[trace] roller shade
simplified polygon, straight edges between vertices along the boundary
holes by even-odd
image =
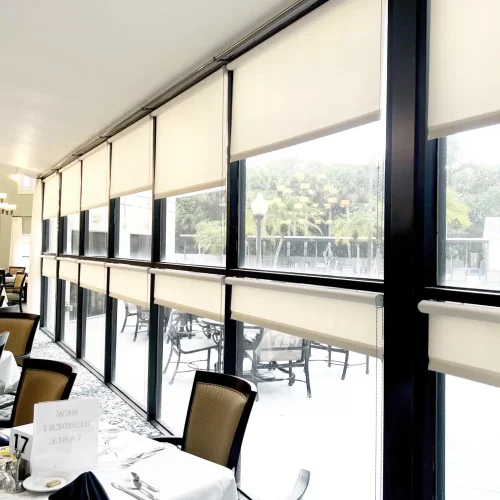
[[[98,262],[82,260],[78,261],[80,265],[80,286],[87,289],[103,294],[106,294],[107,280],[107,269],[103,262]]]
[[[150,301],[150,279],[149,268],[145,267],[116,264],[107,264],[110,269],[110,278],[109,291],[110,295],[116,299],[135,304],[149,309]]]
[[[78,262],[74,259],[58,258],[59,262],[59,279],[69,281],[78,284]]]
[[[155,282],[154,293],[155,303],[167,307],[222,322],[224,318],[225,288],[222,283],[223,281],[223,276],[217,275],[168,270],[151,269],[151,273],[155,275]]]
[[[80,211],[80,202],[81,170],[81,165],[79,161],[61,170],[61,216],[65,216],[77,213]]]
[[[498,356],[500,349],[500,308],[453,303],[428,301],[421,301],[418,306],[420,311],[429,315],[429,369],[435,371],[495,386],[500,386],[500,366]]]
[[[81,208],[82,211],[107,205],[109,197],[109,145],[105,144],[82,156],[82,179]]]
[[[382,313],[383,295],[375,293],[343,290],[305,285],[285,284],[268,281],[236,278],[226,278],[225,283],[232,286],[231,317],[236,320],[291,334],[296,336],[377,357],[382,357]]]
[[[233,85],[231,145],[231,160],[238,160],[296,144],[377,120],[380,115],[382,28],[382,0],[363,0],[339,1],[335,0],[327,3],[272,37],[229,65],[228,68],[234,70]]]
[[[496,0],[482,0],[478,2],[471,0],[437,0],[431,2],[430,36],[429,95],[428,126],[430,139],[436,138],[479,127],[500,123],[500,59],[497,54],[500,43],[500,31],[497,26],[500,15],[500,2]]]
[[[152,189],[153,173],[153,120],[148,116],[115,136],[108,141],[112,143],[111,177],[110,198],[115,198],[138,192],[144,191]]]
[[[56,278],[57,276],[57,262],[55,258],[56,257],[45,257],[45,255],[42,259],[42,275],[48,278]]]
[[[59,174],[54,174],[49,177],[43,181],[44,183],[43,208],[43,220],[53,218],[59,216],[59,186],[60,178]]]
[[[192,192],[224,185],[224,181],[227,161],[227,72],[224,68],[169,102],[154,113],[157,117],[156,146],[155,199]]]

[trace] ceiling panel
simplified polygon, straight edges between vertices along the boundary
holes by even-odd
[[[0,0],[0,65],[2,69],[0,83],[0,163],[38,172],[45,170],[82,143],[136,106],[175,82],[280,11],[292,4],[295,0],[185,0],[181,2],[170,0],[150,0],[144,3],[133,0],[86,0],[82,2],[63,0]]]

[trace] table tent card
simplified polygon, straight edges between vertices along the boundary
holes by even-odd
[[[98,398],[84,398],[53,402],[40,403],[34,406],[33,441],[31,453],[31,467],[33,476],[44,476],[65,473],[76,474],[90,470],[97,466],[98,452],[98,434],[100,411],[100,403]]]

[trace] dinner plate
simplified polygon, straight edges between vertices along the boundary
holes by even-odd
[[[31,476],[23,481],[23,487],[28,491],[40,493],[56,491],[68,484],[68,479],[63,476],[53,476],[37,477]],[[54,480],[58,480],[62,483],[52,487],[47,487],[46,484]]]

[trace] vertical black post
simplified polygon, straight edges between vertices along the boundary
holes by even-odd
[[[86,289],[79,287],[79,315],[81,326],[79,332],[80,334],[79,343],[77,343],[77,349],[79,349],[79,356],[77,357],[85,358],[86,354],[86,334],[88,306],[89,297],[90,291]]]
[[[437,438],[436,449],[436,468],[435,472],[436,478],[436,500],[445,500],[445,444],[446,440],[445,427],[445,403],[446,375],[438,372],[437,377],[437,411],[436,434]]]
[[[446,147],[446,139],[438,139],[438,149],[437,190],[438,192],[437,197],[438,230],[437,240],[438,264],[438,270],[437,274],[438,278],[438,284],[443,285],[445,284],[446,274],[446,262],[447,258],[446,243],[446,187],[447,181],[446,162],[447,158]]]
[[[120,225],[120,198],[114,198],[109,201],[108,220],[108,249],[107,258],[113,258],[119,255],[119,237],[118,233]]]
[[[107,383],[111,382],[114,374],[114,357],[115,347],[116,325],[116,312],[115,301],[109,294],[110,268],[106,268],[106,273],[107,277],[106,282],[106,321],[105,344],[104,376],[104,381]]]
[[[79,286],[80,280],[80,266],[78,266],[77,296],[77,315],[76,348],[76,358],[81,358],[83,355],[83,339],[84,335],[83,330],[85,327],[85,323],[83,319],[84,309],[84,290]]]
[[[54,335],[55,341],[61,341],[64,337],[64,322],[65,308],[64,306],[66,282],[57,278],[56,279],[56,307],[55,326],[55,330]],[[60,275],[59,274],[59,261],[56,261],[56,276]]]

